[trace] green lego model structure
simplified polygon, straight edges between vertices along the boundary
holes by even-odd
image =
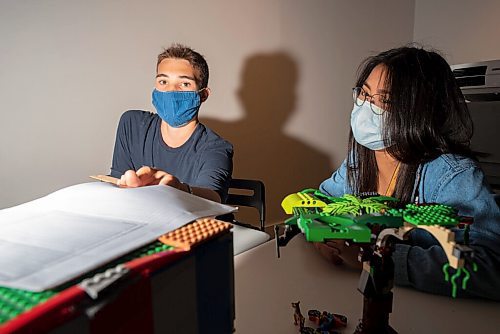
[[[464,227],[465,243],[467,243],[469,226],[472,222],[471,218],[457,215],[457,211],[449,206],[438,204],[408,204],[401,206],[395,198],[384,196],[361,198],[351,195],[345,195],[341,197],[330,197],[315,189],[307,189],[298,193],[288,195],[282,202],[282,206],[287,214],[294,214],[285,223],[284,235],[279,236],[279,227],[275,226],[278,257],[280,256],[278,248],[285,246],[292,237],[301,232],[305,235],[306,240],[312,242],[323,242],[334,239],[338,239],[357,244],[360,248],[359,260],[364,264],[358,288],[364,297],[363,316],[355,333],[397,333],[389,326],[389,315],[392,311],[392,291],[394,275],[394,264],[391,256],[396,242],[407,239],[409,232],[416,228],[425,229],[435,237],[443,248],[448,260],[443,266],[444,280],[452,283],[451,295],[456,298],[458,286],[457,280],[463,275],[461,288],[465,289],[471,273],[465,268],[465,263],[470,262],[474,271],[478,268],[472,261],[472,248],[455,242],[455,235],[450,227]],[[457,270],[450,276],[450,268]]]
[[[381,212],[390,209],[386,202],[398,202],[394,197],[380,196],[360,199],[352,195],[345,195],[341,197],[329,197],[314,189],[307,189],[301,192],[288,195],[282,202],[282,206],[286,213],[295,215],[284,222],[286,226],[297,226],[306,237],[306,241],[317,242],[323,242],[330,239],[338,239],[351,240],[357,243],[370,243],[372,238],[371,226],[375,224],[386,227],[398,227],[402,225],[401,217],[394,216],[384,216]]]

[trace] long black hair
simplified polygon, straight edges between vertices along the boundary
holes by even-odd
[[[464,98],[449,65],[443,57],[436,52],[413,46],[406,46],[400,48],[392,49],[366,59],[359,68],[356,86],[362,87],[376,65],[383,65],[386,73],[385,89],[389,91],[389,103],[384,114],[383,129],[383,137],[387,152],[401,163],[396,187],[393,196],[404,202],[410,202],[418,165],[432,160],[445,153],[451,153],[471,157],[470,142],[473,130],[472,121]],[[374,152],[356,142],[351,131],[349,138],[348,171],[348,182],[356,193],[368,193],[377,191],[378,179],[378,171]]]

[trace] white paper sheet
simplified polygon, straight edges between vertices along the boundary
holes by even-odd
[[[41,291],[57,286],[155,240],[159,236],[201,217],[213,216],[235,211],[233,207],[220,204],[197,197],[167,186],[155,186],[125,189],[107,183],[91,182],[65,188],[39,199],[11,208],[0,210],[0,286],[36,291]]]

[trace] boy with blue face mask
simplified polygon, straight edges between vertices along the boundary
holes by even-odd
[[[220,202],[225,200],[232,171],[233,146],[198,121],[198,112],[201,105],[210,96],[210,90],[207,86],[209,73],[207,64],[202,55],[182,45],[174,44],[158,56],[155,86],[152,95],[152,101],[157,113],[135,110],[126,111],[122,116],[118,127],[110,176],[120,178],[119,185],[126,187],[136,187],[159,184],[168,185],[204,198]]]

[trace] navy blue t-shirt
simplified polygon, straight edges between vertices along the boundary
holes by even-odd
[[[232,145],[210,129],[199,123],[191,136],[182,146],[175,148],[169,147],[163,140],[161,133],[161,119],[157,114],[149,112],[136,110],[129,110],[122,115],[118,126],[111,170],[111,176],[119,178],[124,172],[131,169],[136,170],[143,166],[150,166],[166,172],[176,177],[182,182],[198,187],[207,188],[218,192],[223,202],[226,198],[233,167],[232,163],[233,149]]]

